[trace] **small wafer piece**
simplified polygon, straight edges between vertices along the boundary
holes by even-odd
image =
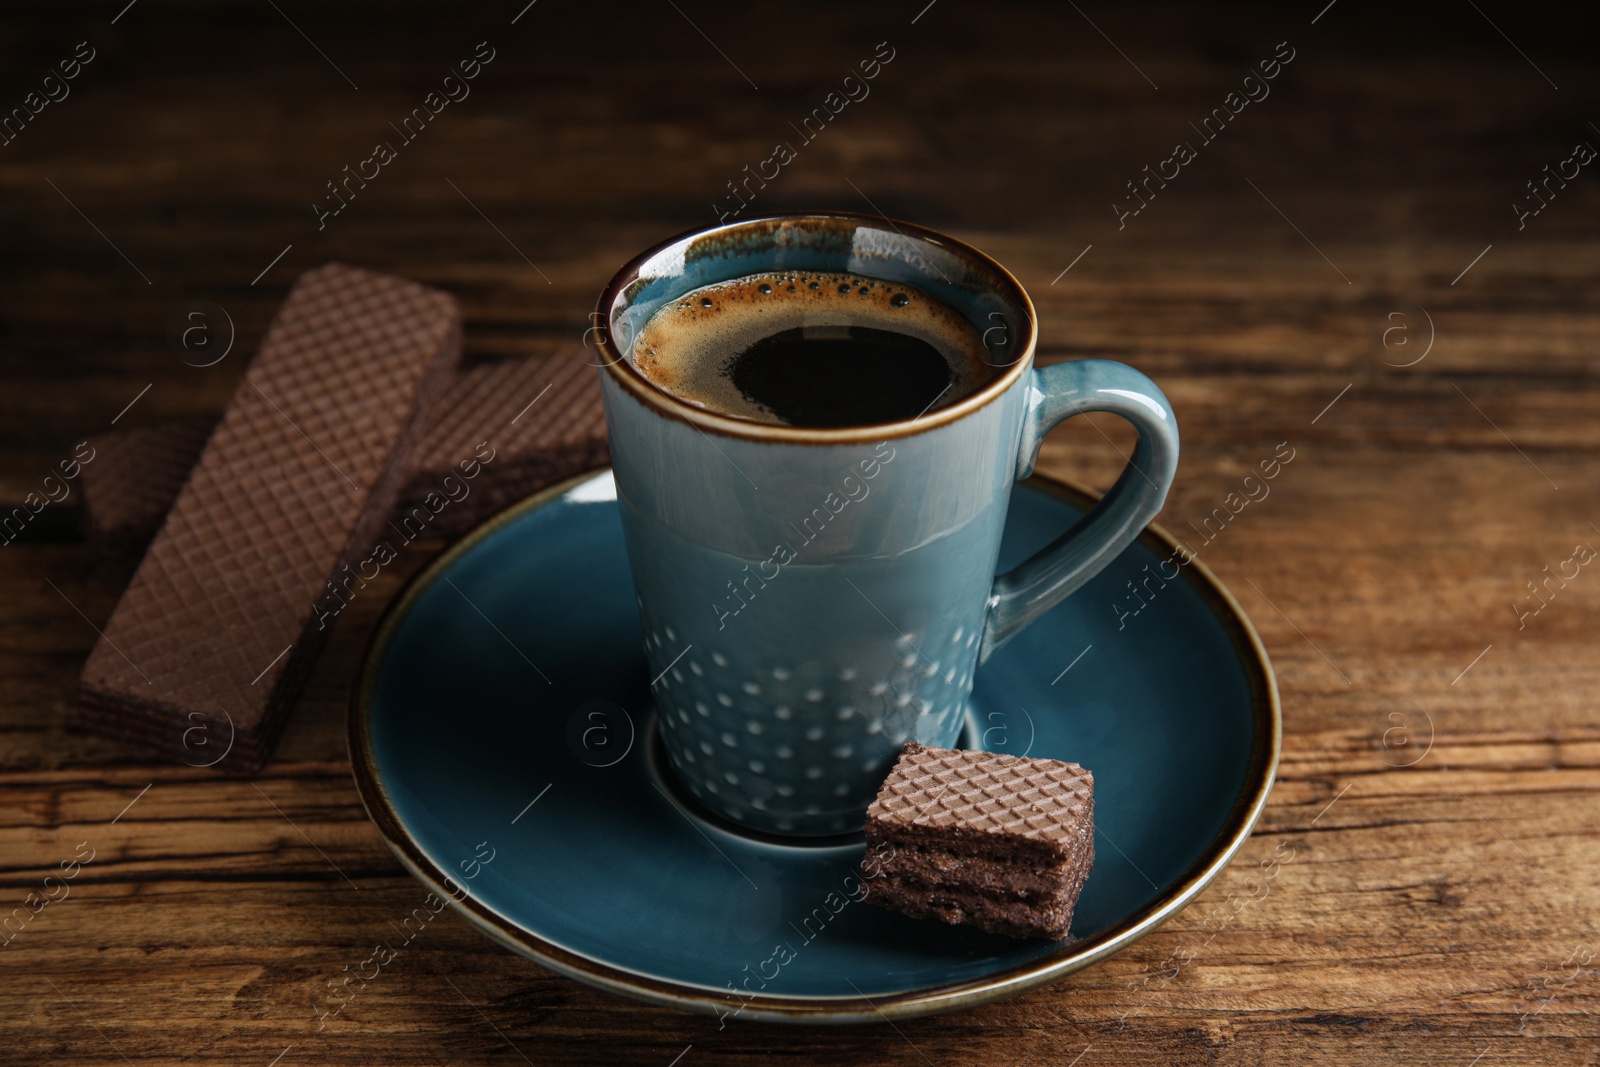
[[[501,509],[549,485],[609,462],[609,453],[597,373],[581,351],[569,354],[487,363],[456,374],[442,396],[425,410],[421,435],[394,518],[420,518],[430,495],[453,501],[425,524],[429,536],[452,536],[473,527]],[[214,424],[201,421],[165,423],[134,430],[114,431],[91,440],[102,460],[83,469],[84,508],[90,541],[126,573],[136,565],[176,499]],[[462,484],[468,495],[455,501]]]
[[[866,900],[917,918],[934,918],[1013,937],[1066,938],[1076,903],[1094,861],[1093,784],[1092,774],[1074,763],[926,746],[908,742],[868,811],[865,832],[876,875],[867,882]]]
[[[326,631],[317,623],[313,607],[339,569],[366,552],[392,509],[404,479],[424,399],[438,394],[460,355],[460,313],[453,296],[400,279],[332,263],[300,276],[84,668],[81,693],[86,727],[146,744],[177,760],[231,768],[260,768],[274,744],[286,711],[303,684]]]

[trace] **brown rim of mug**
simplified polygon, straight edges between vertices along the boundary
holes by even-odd
[[[346,745],[362,806],[404,868],[433,892],[456,900],[458,914],[491,940],[554,971],[610,993],[699,1014],[736,1016],[744,1020],[809,1024],[864,1023],[921,1016],[975,1006],[1050,983],[1123,950],[1183,910],[1225,869],[1249,838],[1266,805],[1276,774],[1282,739],[1282,714],[1275,674],[1262,641],[1239,603],[1201,559],[1190,555],[1186,579],[1217,616],[1247,673],[1253,730],[1244,781],[1221,825],[1193,862],[1144,908],[1088,938],[1063,943],[1045,956],[977,977],[877,997],[753,995],[744,1000],[726,991],[648,975],[588,957],[533,933],[470,895],[456,898],[449,873],[433,861],[400,819],[382,779],[370,729],[371,704],[379,667],[406,612],[451,563],[521,516],[546,505],[610,467],[600,467],[542,490],[486,520],[415,574],[387,606],[370,639],[350,695]],[[1036,474],[1022,483],[1087,511],[1102,495],[1061,478]],[[1180,542],[1163,528],[1152,523],[1139,534],[1138,542],[1164,555],[1177,554]]]
[[[884,216],[845,212],[795,212],[773,214],[738,222],[684,231],[659,243],[630,260],[606,285],[597,303],[595,332],[604,370],[635,399],[664,416],[723,436],[775,443],[831,445],[869,443],[926,432],[962,419],[1002,396],[1032,365],[1038,335],[1036,309],[1019,281],[1004,267],[974,246],[930,229]],[[903,237],[925,241],[957,256],[989,281],[1002,298],[1020,310],[1027,335],[1020,356],[995,379],[962,400],[913,419],[867,426],[820,429],[763,423],[716,413],[681,400],[647,380],[611,341],[610,310],[627,287],[639,279],[640,267],[669,247],[696,238],[709,239],[800,220],[833,225],[869,223],[887,226]]]

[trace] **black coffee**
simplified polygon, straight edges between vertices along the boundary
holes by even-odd
[[[733,357],[726,374],[745,399],[770,411],[779,421],[796,426],[831,427],[874,424],[912,419],[929,410],[952,385],[955,374],[937,347],[915,336],[867,326],[795,327],[760,339]]]
[[[912,419],[971,395],[1001,369],[989,364],[979,332],[954,310],[913,287],[849,274],[762,274],[704,287],[658,309],[642,330],[633,347],[634,365],[656,385],[691,403],[735,417],[796,426],[821,428],[874,425]]]

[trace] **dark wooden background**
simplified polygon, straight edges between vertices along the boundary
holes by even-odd
[[[674,1063],[1082,1064],[1595,1063],[1600,1056],[1595,870],[1600,869],[1600,573],[1586,567],[1520,628],[1514,604],[1585,541],[1600,548],[1596,167],[1589,166],[1520,231],[1510,204],[1582,139],[1600,148],[1593,35],[1558,5],[1476,0],[1393,9],[1364,0],[1308,0],[1253,8],[985,3],[583,5],[563,0],[473,4],[161,3],[8,6],[0,30],[0,107],[11,109],[83,40],[97,56],[0,154],[0,505],[18,504],[83,436],[119,427],[219,412],[293,275],[332,258],[391,271],[460,293],[473,361],[575,348],[598,289],[622,260],[668,233],[714,221],[712,203],[884,40],[896,58],[763,193],[753,208],[881,210],[958,234],[1013,268],[1039,304],[1046,358],[1104,355],[1130,360],[1160,380],[1180,413],[1185,455],[1163,522],[1180,530],[1207,514],[1285,440],[1296,461],[1202,553],[1254,618],[1277,664],[1287,726],[1281,776],[1256,837],[1196,906],[1124,954],[1045,990],[942,1018],[824,1032],[703,1020],[594,992],[491,945],[450,914],[320,1032],[311,1001],[421,897],[361,812],[343,748],[344,697],[381,598],[347,611],[274,761],[253,780],[165,764],[76,730],[76,674],[117,594],[78,534],[77,496],[47,509],[0,557],[0,912],[9,911],[86,841],[95,860],[0,953],[0,1061],[20,1063]],[[484,39],[497,58],[321,233],[311,202]],[[1283,40],[1297,57],[1143,212],[1119,231],[1111,204]],[[1046,469],[1106,485],[1128,434],[1104,417],[1060,430],[1047,447]],[[168,316],[194,298],[222,306],[238,329],[234,354],[208,370],[187,366],[168,340]],[[1292,848],[1293,861],[1210,942],[1201,916],[1240,901],[1248,866]]]

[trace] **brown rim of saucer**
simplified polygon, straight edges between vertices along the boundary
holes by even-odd
[[[1185,579],[1217,615],[1248,675],[1254,735],[1243,785],[1220,829],[1188,869],[1143,910],[1090,937],[1063,944],[1047,955],[990,975],[881,997],[785,997],[761,994],[742,999],[715,988],[660,979],[589,958],[532,933],[470,895],[457,900],[458,912],[492,940],[557,972],[609,992],[700,1014],[808,1024],[841,1024],[916,1017],[983,1004],[1057,980],[1128,947],[1182,910],[1221,873],[1247,840],[1265,806],[1275,776],[1281,744],[1282,716],[1274,672],[1261,640],[1237,601],[1202,561],[1186,552]],[[434,893],[455,899],[450,873],[433,862],[401,823],[379,775],[369,727],[374,682],[389,645],[410,608],[451,564],[501,529],[609,468],[602,467],[555,485],[503,511],[468,534],[412,578],[387,608],[366,650],[349,706],[347,737],[354,778],[365,810],[404,867]],[[1087,511],[1100,495],[1049,475],[1036,475],[1023,483]],[[1179,552],[1177,539],[1152,523],[1137,540],[1165,556]]]

